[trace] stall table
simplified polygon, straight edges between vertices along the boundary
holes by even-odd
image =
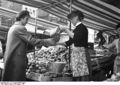
[[[110,78],[113,73],[113,68],[114,60],[116,56],[115,55],[105,56],[99,56],[93,55],[95,56],[91,56],[92,66],[92,71],[93,81],[103,81],[107,79],[108,78]],[[54,74],[54,73],[50,75],[42,74],[31,73],[31,74],[30,76],[30,77],[27,77],[30,78],[31,77],[32,81],[33,80],[40,81],[72,81],[72,76],[64,76],[64,74],[59,75],[61,74]],[[33,75],[35,76],[31,76],[32,74]]]
[[[113,73],[113,70],[114,60],[116,56],[115,55],[112,55],[108,56],[97,56],[91,57],[92,59],[91,58],[92,63],[92,67],[93,81],[102,81],[108,78],[110,78]]]

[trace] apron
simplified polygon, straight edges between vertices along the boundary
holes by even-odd
[[[75,47],[73,44],[72,48],[71,59],[71,66],[73,77],[78,77],[82,76],[91,75],[91,68],[90,65],[91,67],[90,60],[90,56],[89,58],[88,53],[85,47]]]

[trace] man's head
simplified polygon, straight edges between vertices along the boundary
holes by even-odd
[[[73,25],[77,25],[75,24],[79,21],[82,21],[84,18],[84,16],[82,12],[78,10],[74,10],[76,11],[72,11],[69,15],[68,13],[68,17],[67,15],[68,19],[70,19]]]
[[[18,15],[17,14],[16,21],[21,21],[22,24],[25,25],[28,23],[28,19],[30,18],[30,15],[28,11],[24,10],[25,11],[21,11]]]

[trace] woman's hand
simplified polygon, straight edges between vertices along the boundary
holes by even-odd
[[[69,36],[69,37],[73,38],[74,34],[72,31],[70,31],[68,27],[64,26],[60,26],[60,28],[62,32],[65,31]]]
[[[62,32],[70,29],[66,26],[61,26],[59,27]]]

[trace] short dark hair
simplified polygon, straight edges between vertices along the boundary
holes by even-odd
[[[120,23],[116,25],[116,30],[120,27]]]
[[[24,10],[19,13],[18,14],[16,17],[16,21],[20,21],[21,19],[26,17],[27,16],[31,17],[30,16],[30,15],[28,11],[26,10]]]
[[[69,15],[68,13],[67,17],[68,19],[72,19],[74,17],[78,16],[78,17],[80,21],[84,19],[84,15],[81,11],[77,10],[72,11]]]

